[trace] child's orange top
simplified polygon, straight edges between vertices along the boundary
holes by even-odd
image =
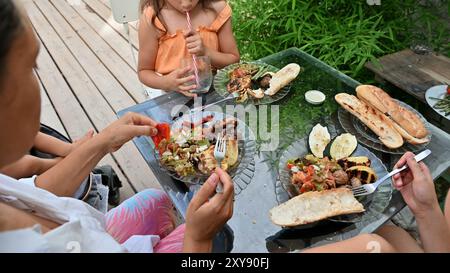
[[[187,50],[184,36],[182,30],[178,30],[175,34],[169,34],[159,19],[156,16],[153,22],[156,28],[164,34],[159,39],[159,46],[155,66],[155,72],[165,75],[179,68],[180,68],[180,63],[183,58],[189,58],[190,56]],[[227,3],[225,7],[210,26],[201,26],[196,29],[202,39],[204,46],[219,51],[219,46],[218,31],[232,15],[232,10],[228,3]],[[144,11],[147,20],[150,24],[155,15],[152,7],[148,6]]]

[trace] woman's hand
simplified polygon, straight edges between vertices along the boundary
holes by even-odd
[[[192,200],[187,210],[186,223],[186,229],[184,241],[184,252],[210,252],[212,249],[212,241],[217,232],[220,230],[231,217],[233,213],[234,191],[233,183],[231,177],[219,167],[209,178]],[[219,182],[222,182],[224,191],[221,193],[216,194],[216,188]]]
[[[206,55],[206,49],[203,44],[201,37],[198,32],[194,31],[185,31],[184,34],[186,42],[186,46],[188,51],[191,55],[203,56]]]
[[[423,162],[417,163],[414,158],[414,154],[407,151],[397,163],[394,168],[399,168],[406,164],[408,165],[408,169],[400,173],[393,176],[393,184],[401,193],[405,201],[417,218],[425,215],[430,211],[434,210],[439,207],[434,185],[429,169]]]
[[[157,123],[151,119],[145,116],[135,113],[128,113],[118,120],[111,124],[97,135],[98,138],[102,139],[107,148],[108,152],[114,152],[121,148],[125,143],[129,141],[135,137],[142,136],[155,136],[158,132],[156,128]]]
[[[166,84],[167,84],[166,91],[175,91],[180,93],[188,97],[196,97],[196,94],[194,94],[188,91],[195,89],[197,85],[186,85],[190,82],[193,82],[195,79],[195,75],[185,76],[191,69],[191,67],[184,67],[186,68],[181,68],[175,70],[169,74],[164,76]]]

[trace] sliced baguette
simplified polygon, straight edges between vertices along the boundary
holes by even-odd
[[[379,88],[375,86],[369,85],[361,85],[356,88],[357,97],[386,115],[390,118],[413,138],[420,139],[424,138],[428,135],[428,131],[420,118],[414,113],[402,106],[396,101],[391,98],[386,92]]]
[[[297,77],[301,70],[301,68],[298,64],[292,63],[287,65],[272,76],[272,79],[270,80],[270,84],[269,88],[265,91],[265,94],[272,96],[274,95],[284,87],[287,85]]]
[[[389,148],[393,149],[401,147],[404,143],[403,139],[400,133],[392,126],[392,122],[387,116],[368,105],[354,96],[349,94],[344,93],[340,93],[335,96],[336,101],[346,110],[356,117],[373,131],[379,138],[382,143]]]
[[[346,188],[340,188],[338,189],[328,190],[320,192],[308,192],[295,197],[284,203],[270,210],[270,219],[274,224],[285,227],[292,227],[311,223],[331,217],[346,214],[357,213],[365,211],[363,205],[356,200],[351,190]]]
[[[405,130],[395,122],[393,121],[394,128],[398,131],[407,142],[412,144],[414,145],[418,145],[427,143],[431,140],[427,137],[421,138],[421,139],[413,137]]]

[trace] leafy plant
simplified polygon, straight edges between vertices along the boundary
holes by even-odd
[[[450,25],[448,17],[450,10],[450,4],[449,0],[433,1],[427,0],[423,1],[411,0],[398,1],[390,0],[382,0],[380,6],[368,6],[365,0],[354,1],[338,0],[305,1],[295,0],[269,0],[265,1],[243,0],[230,0],[234,11],[234,29],[244,60],[257,59],[290,47],[297,47],[348,74],[353,77],[367,79],[366,74],[363,68],[366,61],[374,61],[378,57],[416,45],[424,45],[444,54],[450,56]]]

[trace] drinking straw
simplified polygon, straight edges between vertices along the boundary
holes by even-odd
[[[192,56],[194,68],[195,80],[196,80],[197,88],[200,88],[200,85],[198,73],[197,60],[195,54],[192,55]],[[186,12],[187,23],[188,25],[189,31],[192,31],[192,26],[189,12],[187,10]]]

